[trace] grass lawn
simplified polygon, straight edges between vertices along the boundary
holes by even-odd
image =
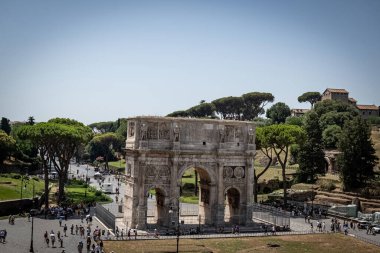
[[[16,179],[11,176],[15,175],[16,174],[1,174],[0,177],[0,200],[5,200],[20,199],[21,195],[21,179]],[[28,180],[26,184],[26,188],[23,187],[22,192],[22,197],[25,198],[32,198],[33,194],[33,184],[34,182],[35,190],[35,195],[39,195],[43,192],[44,188],[44,181],[41,179],[36,178],[36,180],[32,179]]]
[[[228,253],[238,252],[293,253],[303,252],[308,253],[317,253],[324,252],[345,253],[349,252],[362,253],[371,253],[379,252],[379,247],[362,242],[351,237],[338,234],[319,234],[317,235],[301,235],[289,236],[267,237],[235,238],[211,239],[180,239],[179,248],[179,252],[224,252]],[[176,239],[171,240],[154,240],[120,241],[104,241],[105,251],[108,253],[112,251],[116,253],[127,252],[176,252]],[[278,247],[269,247],[267,244],[275,245]]]
[[[265,179],[267,181],[271,179],[276,179],[276,178],[282,181],[282,169],[280,168],[271,167],[259,178],[259,182],[261,182]],[[264,167],[256,165],[255,167],[256,173],[257,174],[264,170]],[[288,168],[286,170],[286,174],[291,174],[296,172],[296,169],[292,169]]]
[[[121,168],[125,168],[125,165],[126,163],[124,159],[119,160],[121,161],[114,161],[107,163],[110,165],[114,167]]]
[[[65,187],[65,190],[68,198],[72,200],[75,203],[79,203],[83,201],[86,202],[90,202],[94,201],[104,203],[112,202],[111,198],[105,194],[102,193],[101,195],[97,196],[96,194],[96,190],[93,189],[95,188],[89,187],[87,189],[87,194],[86,192],[86,188],[82,185],[69,185]],[[86,193],[86,198],[85,196]]]

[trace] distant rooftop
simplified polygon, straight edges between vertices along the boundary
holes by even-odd
[[[328,88],[324,91],[330,91],[332,93],[341,93],[348,94],[349,92],[347,90],[343,89],[329,88]]]
[[[349,102],[350,101],[354,103],[358,102],[357,101],[357,100],[353,98],[349,98]]]
[[[375,105],[357,105],[357,108],[360,110],[379,110],[379,107]]]

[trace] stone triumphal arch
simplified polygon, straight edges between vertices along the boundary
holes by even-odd
[[[128,227],[146,228],[147,223],[148,201],[149,191],[155,188],[157,209],[157,224],[164,226],[169,226],[178,222],[177,218],[179,201],[181,178],[187,169],[194,168],[200,177],[199,198],[199,213],[203,223],[212,226],[223,226],[227,222],[244,225],[252,222],[253,178],[253,160],[255,153],[255,127],[253,123],[249,122],[222,120],[157,117],[136,117],[128,119],[128,134],[126,142],[126,189],[124,195],[124,219]]]

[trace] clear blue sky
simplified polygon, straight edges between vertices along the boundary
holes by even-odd
[[[380,104],[380,0],[359,0],[219,1],[103,1],[39,1],[1,0],[0,8],[0,115],[15,121],[34,116],[37,121],[45,121],[53,117],[66,117],[89,123],[139,115],[165,115],[176,110],[189,108],[203,99],[207,101],[226,96],[238,96],[251,91],[270,92],[275,96],[275,102],[285,102],[292,108],[308,108],[309,104],[298,104],[297,97],[307,91],[324,91],[327,87],[344,88],[361,104]]]

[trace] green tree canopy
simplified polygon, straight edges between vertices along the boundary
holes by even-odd
[[[16,142],[12,136],[10,136],[2,130],[0,130],[0,164],[2,164],[4,160],[14,152],[16,148]]]
[[[254,198],[254,202],[257,203],[258,187],[258,181],[261,176],[268,170],[273,160],[274,153],[273,150],[273,146],[269,143],[268,136],[270,135],[270,131],[267,126],[263,126],[265,127],[260,127],[256,128],[256,137],[255,139],[256,149],[261,150],[263,154],[267,157],[267,162],[264,168],[264,170],[257,174],[256,175],[256,170],[254,170],[254,186],[253,184],[254,192],[253,190]]]
[[[353,114],[353,113],[349,111],[341,112],[334,111],[331,111],[327,112],[320,116],[319,123],[322,129],[324,130],[328,127],[332,125],[336,125],[342,128],[347,120],[350,120],[354,118],[357,114]]]
[[[311,108],[313,108],[314,104],[320,100],[321,96],[322,95],[318,92],[305,92],[307,93],[303,93],[302,95],[298,97],[298,100],[300,103],[305,102],[309,102],[311,104]]]
[[[291,116],[293,117],[287,117],[285,121],[286,124],[291,125],[303,126],[303,121],[304,117],[303,116],[301,117]]]
[[[315,104],[314,108],[315,112],[319,115],[320,118],[323,114],[325,114],[329,112],[338,112],[336,113],[343,112],[349,112],[351,116],[352,115],[355,116],[359,115],[359,112],[356,107],[342,101],[336,100],[324,100]]]
[[[0,125],[0,129],[4,131],[8,136],[11,132],[10,120],[4,117],[2,117]]]
[[[375,151],[371,139],[370,129],[366,122],[360,117],[355,117],[354,119],[346,122],[342,130],[341,138],[339,139],[338,146],[339,150],[342,152],[338,158],[338,162],[340,169],[340,175],[343,185],[344,190],[348,190],[362,186],[366,183],[368,179],[372,178],[374,174],[374,167],[379,159],[375,156]]]
[[[268,132],[266,135],[266,141],[271,148],[272,148],[275,153],[279,163],[280,163],[282,169],[283,185],[284,203],[287,204],[287,186],[286,173],[285,175],[286,170],[286,166],[288,161],[289,149],[292,144],[300,144],[304,141],[305,137],[305,131],[301,127],[292,125],[280,124],[274,124],[276,125],[271,125],[266,128]]]
[[[28,117],[27,124],[32,125],[36,124],[35,123],[35,120],[33,116],[29,116],[31,117]]]
[[[176,111],[171,113],[166,116],[168,117],[189,117],[189,112],[184,110],[178,110],[180,111]]]
[[[105,163],[105,169],[109,170],[108,162],[113,159],[114,159],[114,151],[120,151],[121,147],[123,143],[123,139],[118,135],[114,133],[103,133],[105,134],[101,134],[94,136],[94,137],[89,143],[87,148],[91,159],[94,160],[101,155],[104,159]]]
[[[215,107],[212,103],[208,103],[204,102],[189,109],[187,111],[190,117],[202,118],[211,117],[214,115]]]
[[[324,146],[327,149],[335,149],[337,148],[337,144],[340,138],[341,132],[342,134],[342,129],[340,126],[336,125],[330,125],[323,131],[322,136],[322,138]]]
[[[252,93],[247,93],[242,95],[243,100],[244,104],[243,111],[243,116],[244,120],[252,120],[260,115],[264,113],[264,107],[267,103],[272,102],[274,101],[274,97],[271,93],[251,92]]]
[[[298,159],[299,167],[299,171],[298,178],[300,182],[315,181],[318,174],[324,174],[325,170],[324,169],[325,167],[324,154],[322,142],[322,131],[318,123],[319,119],[318,114],[312,110],[304,116],[304,129],[306,133],[305,141],[301,143],[300,148]]]
[[[291,114],[289,106],[288,107],[285,103],[279,102],[269,108],[266,113],[266,116],[272,120],[273,122],[278,124],[280,123],[284,123],[287,117],[289,117]]]
[[[221,119],[231,119],[240,120],[242,115],[242,113],[244,106],[244,102],[242,97],[238,97],[228,96],[230,97],[225,97],[214,100],[212,103],[215,107],[215,111],[221,116]]]
[[[23,128],[23,132],[19,133],[25,138],[32,140],[32,142],[38,146],[40,151],[40,157],[43,161],[46,170],[46,160],[45,156],[47,155],[54,166],[59,176],[59,183],[58,202],[62,201],[64,197],[64,184],[67,179],[70,161],[74,156],[77,148],[80,144],[88,142],[92,137],[92,132],[90,128],[75,120],[60,118],[54,118],[47,122],[43,122]],[[46,171],[45,176],[46,178]]]
[[[93,131],[97,131],[101,133],[111,132],[115,132],[119,126],[117,121],[109,121],[105,122],[99,122],[93,123],[89,125],[88,125]]]

